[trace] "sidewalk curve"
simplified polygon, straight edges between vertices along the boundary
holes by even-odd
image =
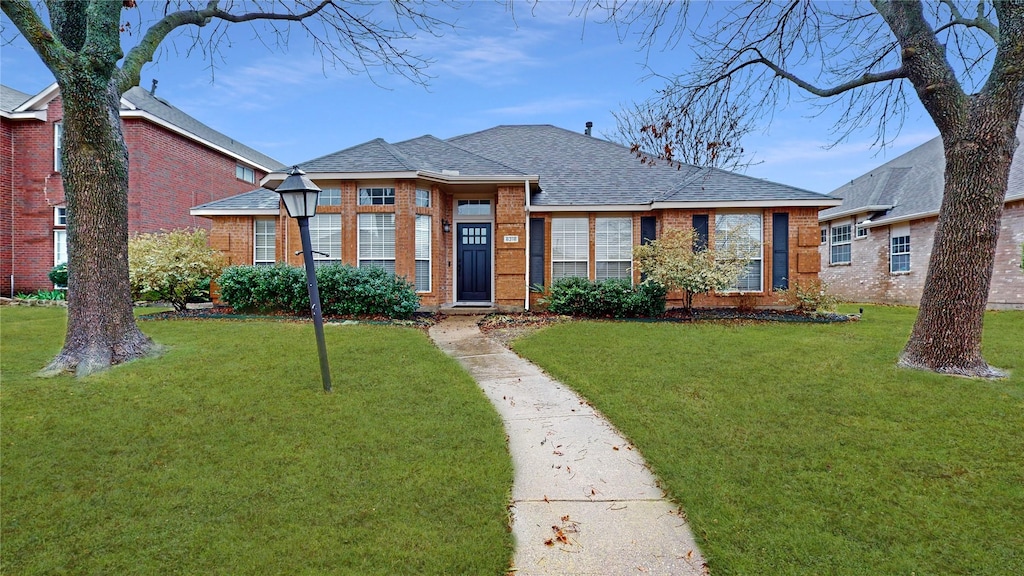
[[[591,575],[705,575],[704,562],[686,520],[664,496],[639,453],[606,420],[576,394],[500,344],[482,334],[477,324],[481,316],[450,316],[429,329],[430,336],[441,349],[458,360],[476,380],[501,415],[507,433],[514,470],[511,511],[515,548],[512,573],[518,576]]]

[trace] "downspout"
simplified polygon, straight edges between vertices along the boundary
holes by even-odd
[[[526,287],[525,302],[525,309],[528,313],[530,309],[530,285],[529,281],[531,272],[530,269],[530,215],[530,183],[528,178],[525,181],[525,244],[526,248],[525,253],[525,283]]]

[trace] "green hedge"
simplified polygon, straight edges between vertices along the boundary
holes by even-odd
[[[346,265],[333,264],[317,267],[316,272],[322,312],[329,315],[382,315],[394,318],[408,318],[419,308],[419,299],[412,284],[406,280],[378,267],[359,268]],[[280,311],[297,314],[309,312],[310,307],[305,270],[301,268],[279,264],[272,266],[233,266],[226,269],[218,281],[221,299],[238,310],[262,312]]]
[[[627,280],[615,279],[594,282],[578,277],[568,277],[555,281],[546,297],[540,301],[547,306],[550,312],[564,315],[588,317],[646,317],[657,316],[665,312],[666,290],[660,285],[650,282],[634,285]]]

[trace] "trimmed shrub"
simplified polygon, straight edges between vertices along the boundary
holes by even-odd
[[[665,289],[657,283],[647,282],[633,286],[628,280],[612,279],[596,282],[577,277],[568,277],[557,280],[552,284],[549,294],[540,301],[553,313],[564,315],[600,318],[601,317],[641,317],[656,316],[662,314],[665,308]]]
[[[163,300],[171,304],[177,310],[184,310],[187,303],[202,295],[204,287],[208,292],[209,278],[220,273],[225,265],[222,253],[208,246],[206,232],[202,229],[193,231],[184,229],[161,233],[139,234],[128,241],[129,277],[133,298]]]
[[[381,315],[394,318],[408,318],[419,308],[419,299],[411,283],[379,267],[358,268],[353,266],[333,264],[317,267],[316,273],[323,314],[349,316]],[[270,312],[278,311],[296,314],[309,314],[310,308],[306,276],[303,268],[280,264],[272,266],[233,266],[226,269],[218,281],[221,298],[233,307],[242,311]]]
[[[55,266],[49,271],[48,276],[49,280],[55,285],[59,287],[66,287],[68,282],[68,278],[67,263],[62,263]]]

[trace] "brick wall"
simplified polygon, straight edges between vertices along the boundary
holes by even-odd
[[[910,221],[911,255],[910,272],[893,274],[889,270],[889,251],[891,228],[887,226],[871,228],[866,237],[852,239],[851,263],[847,265],[829,265],[828,243],[820,245],[822,264],[821,277],[835,294],[847,301],[888,304],[919,305],[930,258],[937,217]],[[1024,200],[1005,204],[996,252],[989,298],[989,308],[1013,308],[1024,309],[1024,271],[1020,270],[1021,246],[1024,242]]]
[[[64,205],[64,192],[60,173],[53,170],[54,125],[64,117],[60,97],[48,102],[46,122],[31,120],[3,121],[3,230],[0,236],[3,279],[0,293],[9,294],[13,275],[15,292],[28,292],[53,287],[46,276],[54,262],[54,207]],[[141,119],[124,120],[123,129],[129,152],[129,228],[131,233],[150,232],[189,227],[211,228],[208,219],[189,216],[191,206],[253,190],[259,185],[235,179],[235,160]],[[257,170],[257,181],[266,174]]]
[[[526,229],[525,188],[521,186],[499,186],[498,191],[495,216],[494,247],[495,259],[494,268],[496,285],[494,289],[496,304],[501,307],[523,309],[528,287],[526,273]],[[505,242],[505,237],[515,237],[515,242]]]
[[[772,214],[780,212],[789,214],[789,282],[807,282],[817,279],[819,266],[818,248],[819,236],[816,208],[778,208],[762,210],[763,244],[762,282],[764,289],[760,292],[696,295],[693,302],[696,307],[778,306],[782,298],[771,290],[772,250]],[[685,210],[680,208],[632,214],[634,245],[640,242],[640,217],[645,216],[657,217],[657,235],[661,238],[668,230],[681,229],[691,229],[693,215],[709,215],[709,243],[714,244],[714,224],[716,209]],[[545,218],[545,283],[550,286],[551,264],[551,218],[561,216],[580,216],[585,214],[545,214],[534,212],[529,216]],[[590,259],[589,274],[592,281],[595,277],[595,222],[598,217],[613,215],[609,213],[587,213],[590,223]],[[667,307],[671,308],[685,306],[685,295],[680,292],[673,292],[668,295]],[[640,271],[634,270],[634,282],[640,282]],[[531,306],[535,305],[540,295],[532,295]]]

